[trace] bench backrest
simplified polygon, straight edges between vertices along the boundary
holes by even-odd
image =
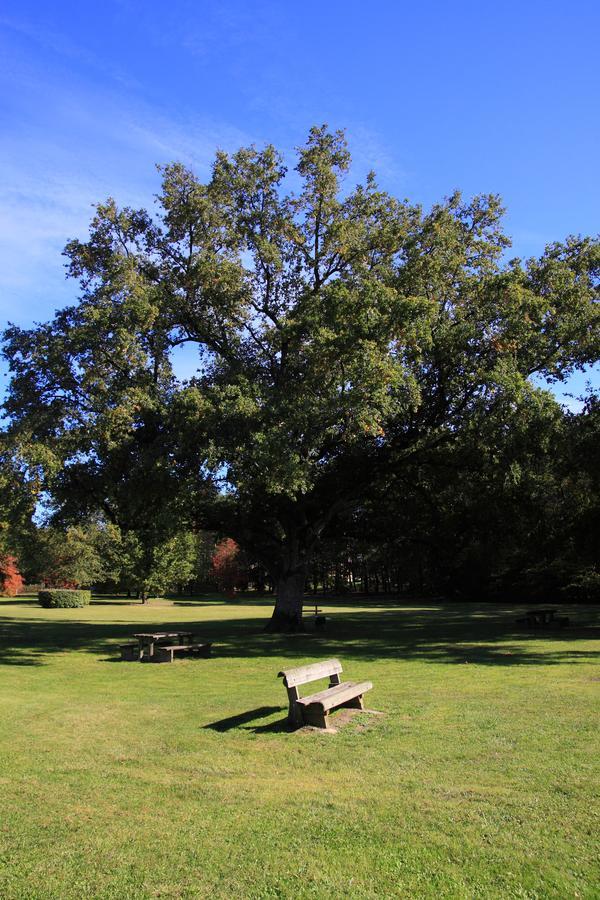
[[[330,659],[321,662],[310,664],[292,669],[284,670],[278,673],[278,677],[283,677],[285,686],[290,688],[333,675],[339,675],[342,671],[342,666],[339,660],[335,659]]]

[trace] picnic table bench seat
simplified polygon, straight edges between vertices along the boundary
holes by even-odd
[[[172,662],[175,655],[180,656],[209,657],[212,645],[212,643],[187,643],[185,644],[172,645],[164,644],[156,644],[154,653],[150,659],[154,662]]]
[[[363,695],[374,686],[368,681],[356,683],[348,681],[342,683],[339,676],[343,669],[338,659],[330,659],[324,661],[281,671],[277,676],[283,678],[288,695],[289,704],[288,721],[296,727],[306,724],[327,729],[327,718],[331,710],[340,707],[363,709]],[[299,696],[298,686],[329,677],[329,687],[311,695],[303,697]]]

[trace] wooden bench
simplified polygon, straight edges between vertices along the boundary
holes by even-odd
[[[154,648],[154,652],[150,659],[154,662],[172,662],[176,654],[178,657],[185,656],[199,657],[208,658],[210,654],[212,643],[203,643],[171,645],[161,644],[157,643]]]
[[[317,602],[315,599],[314,604],[314,612],[311,616],[313,626],[315,630],[326,630],[328,620],[327,617],[319,607]]]
[[[530,628],[549,627],[566,627],[570,622],[569,617],[558,617],[556,609],[539,608],[526,611],[525,616],[516,620],[516,624],[523,624]]]
[[[288,694],[289,706],[288,721],[298,728],[305,724],[327,729],[327,717],[332,709],[342,707],[363,709],[363,694],[372,688],[372,683],[368,681],[358,683],[348,682],[340,682],[341,664],[336,658],[279,672],[277,677],[282,677]],[[301,698],[297,686],[329,677],[329,686],[320,692]]]
[[[138,642],[130,643],[120,645],[121,659],[125,661],[139,661],[141,658],[142,652]]]

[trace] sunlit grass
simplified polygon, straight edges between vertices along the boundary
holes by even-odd
[[[598,667],[597,613],[583,607],[567,610],[574,624],[563,632],[520,633],[514,608],[430,603],[402,607],[328,604],[329,632],[296,637],[267,636],[260,631],[270,612],[269,603],[184,601],[146,606],[116,602],[95,603],[84,609],[44,610],[33,602],[0,601],[0,894],[1,898],[164,897],[597,897]],[[374,681],[366,704],[385,713],[378,717],[360,715],[333,735],[285,731],[285,691],[276,676],[282,666],[332,656],[341,658],[347,678]],[[214,642],[214,658],[153,665],[118,662],[118,644],[136,631],[179,624]]]

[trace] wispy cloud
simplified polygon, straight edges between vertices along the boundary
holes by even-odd
[[[123,69],[111,62],[92,53],[79,42],[72,41],[62,33],[54,29],[18,15],[14,16],[0,15],[0,29],[17,34],[28,39],[40,47],[53,52],[59,57],[75,61],[97,71],[105,76],[130,87],[139,87],[139,83],[135,82]]]
[[[204,14],[200,22],[195,13],[178,24],[180,42],[184,49],[207,60],[217,52],[234,52],[238,54],[245,48],[268,42],[271,30],[268,11],[264,4],[256,2],[243,6],[233,7],[220,1],[210,2],[205,5]]]
[[[393,182],[395,189],[408,180],[410,173],[402,164],[397,155],[378,132],[360,123],[355,123],[348,131],[349,144],[355,166],[361,174],[373,170],[378,178],[383,182],[388,183]]]
[[[260,135],[252,135],[228,122],[170,112],[107,78],[99,85],[88,82],[75,84],[60,73],[41,73],[22,64],[19,72],[21,110],[12,110],[12,132],[0,147],[0,319],[16,318],[23,322],[46,317],[75,295],[75,285],[65,284],[61,250],[69,239],[86,234],[93,204],[113,195],[120,204],[149,206],[160,182],[154,165],[177,159],[193,167],[202,176],[207,176],[217,147],[232,149],[254,142],[263,143]],[[355,177],[362,177],[371,168],[388,177],[399,174],[391,154],[377,135],[364,127],[352,128],[351,143],[356,164]],[[73,50],[58,39],[40,35],[57,51],[70,56]],[[294,161],[293,146],[285,153],[292,166]],[[301,140],[306,127],[303,123],[296,131]],[[27,30],[28,34],[37,40],[37,33]]]
[[[58,73],[42,73],[24,65],[11,76],[19,79],[19,110],[9,107],[10,135],[0,146],[0,320],[15,319],[23,323],[48,316],[75,295],[75,286],[65,283],[61,251],[68,239],[86,234],[93,204],[113,195],[120,204],[149,206],[159,185],[155,164],[177,159],[189,164],[201,175],[207,175],[216,147],[232,148],[250,141],[250,136],[224,122],[177,117],[107,79],[100,87],[92,83],[75,84]]]

